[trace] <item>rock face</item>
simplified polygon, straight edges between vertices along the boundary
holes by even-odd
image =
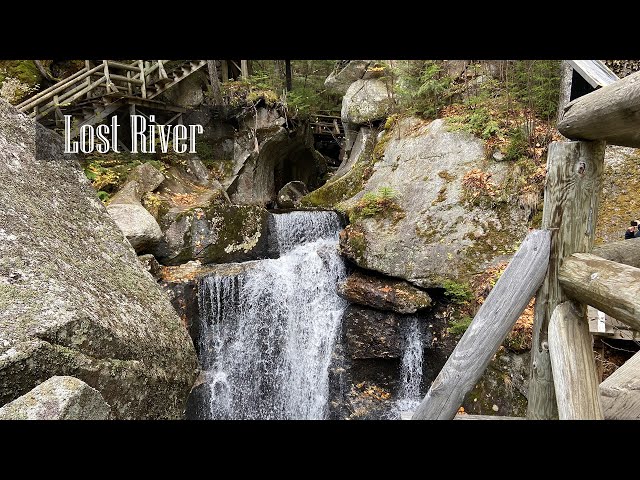
[[[0,408],[0,420],[105,420],[109,418],[110,408],[100,393],[82,381],[70,376],[54,376],[39,385],[24,395]]]
[[[389,187],[396,195],[397,210],[359,219],[342,231],[340,240],[342,252],[359,266],[404,279],[422,288],[440,287],[447,278],[458,281],[467,280],[472,273],[482,269],[502,253],[513,252],[527,231],[525,211],[517,208],[487,208],[466,203],[462,186],[464,175],[473,169],[485,168],[498,185],[506,177],[509,166],[503,162],[484,165],[483,141],[463,132],[448,132],[442,119],[427,124],[417,119],[410,118],[402,121],[386,134],[376,147],[384,146],[384,156],[373,165],[373,172],[361,192],[340,204],[340,208],[350,210],[368,192],[375,195],[380,187]]]
[[[139,166],[131,173],[127,182],[122,188],[111,200],[106,209],[136,251],[142,253],[151,250],[162,239],[162,233],[156,219],[142,206],[141,201],[143,195],[156,189],[165,179],[164,175],[150,164],[146,163]]]
[[[280,208],[293,208],[298,207],[300,203],[300,199],[309,193],[305,183],[298,181],[293,181],[286,184],[278,193],[277,203]]]
[[[175,265],[191,260],[198,260],[204,263],[221,263],[251,260],[273,256],[269,251],[268,238],[268,213],[263,207],[243,205],[214,205],[204,208],[194,208],[181,212],[167,215],[160,221],[164,235],[155,253],[156,257],[165,265]]]
[[[324,83],[324,86],[336,93],[342,95],[346,93],[350,85],[356,81],[362,79],[371,61],[367,60],[352,60],[347,63],[341,68],[332,72],[327,78]]]
[[[392,98],[385,81],[379,79],[357,80],[350,85],[343,99],[341,114],[342,121],[351,125],[361,125],[380,120],[386,117],[389,112],[392,105]]]
[[[100,392],[111,407],[111,415],[116,418],[180,418],[189,391],[197,374],[197,363],[193,344],[166,296],[149,274],[142,269],[134,251],[97,197],[74,156],[64,154],[62,138],[36,124],[5,102],[0,101],[0,283],[0,404],[8,403],[54,375],[70,375],[82,380]]]
[[[386,278],[368,276],[358,271],[348,276],[345,282],[338,286],[338,294],[350,302],[382,310],[392,311],[403,314],[410,314],[429,307],[432,302],[428,293],[417,288],[405,281]]]
[[[381,359],[400,358],[403,352],[402,325],[405,317],[392,312],[385,312],[354,305],[350,305],[345,312],[344,319],[347,351],[351,359]]]

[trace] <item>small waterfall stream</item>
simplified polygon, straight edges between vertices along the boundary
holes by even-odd
[[[400,391],[396,407],[401,411],[414,410],[419,404],[422,399],[420,390],[423,374],[423,340],[418,318],[414,317],[407,320],[404,330],[404,350],[401,365]]]
[[[328,369],[342,315],[347,303],[336,294],[336,284],[346,276],[344,264],[337,251],[338,233],[341,227],[338,216],[333,212],[296,212],[274,215],[280,258],[254,261],[236,276],[211,275],[202,279],[198,287],[202,327],[200,338],[200,359],[210,391],[210,419],[321,419],[327,416],[329,390]]]

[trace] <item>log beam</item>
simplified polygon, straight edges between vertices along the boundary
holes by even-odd
[[[618,420],[640,420],[640,351],[628,360],[612,374],[600,384],[601,397],[605,419]]]
[[[542,282],[548,266],[551,232],[540,230],[529,232],[519,249],[478,311],[474,319],[458,343],[413,416],[413,420],[434,419],[453,419],[465,396],[476,385],[492,358]]]
[[[550,261],[546,277],[542,286],[536,295],[536,300],[532,347],[532,354],[527,417],[534,419],[553,419],[558,417],[549,352],[547,332],[549,320],[556,306],[568,299],[560,287],[558,280],[558,269],[564,257],[576,252],[586,252],[592,249],[595,236],[595,229],[601,194],[605,144],[601,142],[552,142],[549,147],[547,162],[547,176],[545,188],[542,228],[550,229],[552,233]]]
[[[601,402],[597,375],[585,306],[575,304],[571,301],[562,303],[555,308],[549,323],[549,350],[559,416],[560,420],[600,420],[604,418]]]
[[[638,148],[640,144],[640,72],[636,72],[609,85],[574,100],[564,107],[561,119],[558,123],[558,130],[565,136],[572,139],[605,141],[609,144]]]
[[[601,258],[591,254],[575,254],[565,260],[559,272],[559,280],[564,292],[577,301],[588,304],[636,330],[640,330],[640,269]]]

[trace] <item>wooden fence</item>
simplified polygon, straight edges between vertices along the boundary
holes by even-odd
[[[640,328],[640,241],[629,240],[593,250],[598,211],[602,192],[605,144],[640,147],[640,71],[572,101],[564,107],[558,128],[571,141],[551,143],[548,152],[542,230],[530,233],[485,301],[411,419],[453,419],[466,394],[475,386],[493,356],[534,294],[536,299],[527,417],[533,419],[640,419],[640,351],[599,386],[585,306],[590,305],[635,329]]]

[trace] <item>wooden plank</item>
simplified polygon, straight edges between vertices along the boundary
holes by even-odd
[[[596,247],[591,253],[602,258],[637,268],[640,268],[640,238],[634,238],[630,239],[613,242]]]
[[[566,258],[559,272],[559,281],[564,291],[573,298],[579,301],[590,305],[622,322],[634,329],[640,330],[640,269],[601,258],[591,254],[579,253]]]
[[[542,282],[549,262],[550,241],[551,237],[550,232],[543,230],[529,232],[521,246],[478,311],[475,317],[457,345],[414,414],[413,419],[453,419],[465,396],[477,383],[492,358]]]
[[[129,83],[136,85],[142,85],[142,81],[141,80],[129,77],[111,73],[110,78],[114,80],[117,80]]]
[[[141,80],[142,80],[141,87],[141,94],[142,98],[146,98],[147,96],[146,90],[145,69],[144,64],[142,60],[138,60],[139,73],[136,75],[139,75]]]
[[[605,419],[618,420],[640,420],[640,351],[628,360],[612,374],[600,384],[600,390]]]
[[[602,312],[591,306],[587,306],[587,315],[589,322],[591,335],[600,336],[616,340],[640,341],[640,331],[632,329],[628,326],[613,317]],[[602,318],[604,318],[604,325],[602,325]]]
[[[102,76],[93,83],[87,84],[89,79],[87,79],[87,83],[78,86],[60,96],[59,99],[62,105],[72,102],[81,97],[86,93],[92,91],[97,86],[105,82],[107,77]],[[47,115],[58,106],[52,102],[42,107],[42,111],[35,116],[37,120]]]
[[[111,67],[115,67],[121,69],[122,69],[133,72],[139,72],[139,68],[135,65],[127,64],[111,60],[107,60],[108,65]]]
[[[611,84],[620,78],[602,62],[598,60],[568,60],[569,64],[594,88],[604,87]]]
[[[18,105],[18,109],[23,112],[33,107],[37,104],[41,104],[45,100],[53,97],[57,93],[61,92],[76,83],[88,77],[92,74],[103,68],[103,65],[99,65],[88,71],[83,71],[84,69],[71,76],[59,83],[35,95],[26,101]]]
[[[552,233],[550,262],[547,274],[542,286],[536,295],[535,313],[532,346],[532,354],[527,417],[535,419],[551,419],[558,417],[549,352],[547,335],[548,323],[556,306],[569,298],[561,291],[558,279],[558,271],[560,263],[564,257],[576,252],[590,251],[593,246],[595,228],[602,187],[602,176],[604,164],[604,144],[600,142],[554,142],[549,145],[547,161],[547,176],[545,188],[542,228],[550,229]]]
[[[640,148],[640,72],[636,72],[609,85],[574,100],[565,106],[562,118],[558,124],[558,131],[568,138],[586,140],[601,140],[611,144]]]
[[[560,304],[555,308],[549,323],[548,340],[559,418],[563,420],[583,420],[587,419],[598,420],[604,418],[600,400],[599,385],[593,353],[592,342],[584,305],[577,305],[569,301]]]

